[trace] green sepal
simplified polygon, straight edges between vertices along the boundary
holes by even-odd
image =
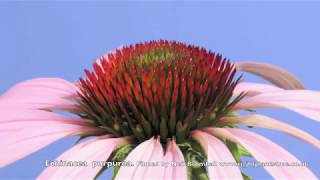
[[[241,156],[238,146],[239,145],[235,143],[227,140],[226,143],[227,146],[229,150],[233,156],[236,161],[236,162],[240,162],[241,160]]]
[[[237,113],[233,112],[229,112],[224,116],[227,117],[238,117],[241,116]]]
[[[242,176],[244,180],[251,180],[254,179],[250,176],[242,172]]]
[[[207,160],[203,150],[199,144],[194,140],[189,140],[185,142],[178,145],[182,152],[183,152],[184,156],[186,162],[187,174],[189,180],[197,179],[202,180],[208,180],[208,176],[206,171],[205,166],[192,166],[188,166],[188,162],[191,162],[192,164],[193,165],[198,165],[201,163],[203,163],[204,164]]]
[[[219,124],[215,126],[218,127],[223,127],[236,128],[240,128],[235,124],[237,123],[222,123],[224,124]]]
[[[130,144],[129,144],[122,146],[115,150],[114,157],[113,155],[112,161],[115,162],[123,162],[127,156],[131,151],[132,150],[134,149],[134,145]],[[114,180],[120,168],[120,166],[114,166],[116,167],[112,167],[113,174],[112,176],[112,180]]]
[[[226,143],[227,146],[234,158],[235,158],[236,162],[240,162],[241,160],[241,156],[252,157],[251,153],[242,146],[238,144],[227,140]]]
[[[246,149],[242,146],[238,144],[237,147],[238,145],[238,149],[241,156],[252,157],[253,157],[251,153]]]
[[[193,152],[195,151],[186,151],[184,155],[187,163],[189,162],[193,163],[192,164],[192,166],[190,166],[187,164],[187,171],[188,179],[191,180],[195,179],[200,180],[207,180],[210,178],[208,178],[206,170],[204,166],[199,165],[199,163],[204,163],[204,161],[200,159],[204,159],[203,158],[198,156],[198,154],[194,154]]]
[[[106,161],[109,162],[113,161],[114,162],[123,162],[129,153],[134,147],[135,146],[131,144],[128,144],[121,146],[115,149]],[[95,176],[93,179],[96,180],[107,168],[108,170],[108,166],[103,166]],[[112,167],[113,173],[112,179],[114,179],[120,167]]]
[[[224,127],[235,128],[239,128],[238,124],[237,126],[236,124],[238,123],[230,122],[224,122],[226,123],[216,124],[214,125],[217,127]]]

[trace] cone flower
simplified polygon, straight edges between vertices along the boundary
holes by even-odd
[[[251,62],[232,63],[221,55],[199,47],[173,41],[160,40],[125,46],[101,57],[93,65],[93,71],[85,70],[85,76],[73,83],[57,78],[44,78],[34,79],[19,83],[0,96],[0,125],[1,132],[0,167],[4,167],[62,138],[79,135],[79,141],[71,148],[58,157],[39,175],[38,179],[89,179],[96,178],[108,168],[113,168],[113,179],[251,179],[239,167],[242,156],[251,156],[261,163],[277,162],[283,164],[276,166],[263,166],[274,179],[318,179],[315,175],[295,157],[282,147],[262,136],[238,126],[239,125],[272,129],[288,134],[320,149],[320,141],[306,132],[278,120],[259,114],[255,110],[261,108],[286,108],[316,121],[320,121],[320,92],[305,90],[301,82],[285,70],[266,64]],[[261,84],[250,82],[244,82],[244,78],[235,73],[239,71],[253,73],[271,82],[273,84]],[[243,115],[238,114],[238,110],[249,110],[249,114]],[[71,112],[77,116],[61,115],[61,111]]]

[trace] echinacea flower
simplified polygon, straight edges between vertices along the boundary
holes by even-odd
[[[285,108],[320,122],[320,92],[303,89],[303,85],[291,74],[271,65],[249,62],[244,62],[233,64],[220,55],[199,47],[171,41],[160,40],[122,47],[98,59],[93,66],[94,71],[84,70],[87,76],[74,83],[56,78],[43,78],[30,80],[17,84],[0,97],[0,127],[1,131],[0,166],[4,167],[62,138],[73,136],[80,136],[79,141],[70,149],[59,157],[41,173],[38,179],[50,179],[95,178],[108,168],[113,168],[113,178],[120,179],[248,179],[247,175],[240,171],[241,156],[251,156],[261,163],[279,162],[286,165],[264,167],[274,179],[318,179],[306,166],[296,166],[289,164],[301,162],[282,147],[262,136],[239,127],[238,124],[248,126],[273,129],[291,135],[320,148],[320,141],[306,132],[273,118],[258,114],[251,109],[264,108]],[[253,73],[271,81],[274,85],[243,82],[242,76],[236,77],[236,70]],[[243,115],[237,114],[237,110],[250,110],[249,114]],[[61,111],[70,112],[78,116],[61,115]]]

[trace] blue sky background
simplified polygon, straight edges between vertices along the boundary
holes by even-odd
[[[202,46],[220,53],[234,61],[247,60],[269,63],[285,68],[297,75],[305,84],[307,88],[320,90],[319,72],[320,58],[320,10],[320,3],[314,2],[238,2],[154,2],[150,3],[136,2],[65,2],[2,2],[0,4],[0,76],[1,81],[0,90],[1,94],[17,82],[38,77],[59,77],[73,81],[82,76],[84,68],[91,68],[92,62],[101,55],[122,45],[148,40],[167,39],[181,41]],[[0,179],[34,179],[44,168],[44,161],[53,159],[73,145],[75,138],[69,138],[54,143],[26,158],[4,168],[0,169]],[[312,146],[283,134],[269,130],[254,128],[255,131],[271,139],[288,150],[301,160],[307,162],[315,174],[320,177],[320,152]],[[264,110],[259,112],[272,116],[296,126],[320,138],[320,124],[296,114],[285,110]],[[243,169],[256,179],[265,179],[270,177],[266,171],[260,168]],[[246,80],[262,81],[252,76],[245,75]],[[102,177],[110,177],[110,172],[106,172]]]

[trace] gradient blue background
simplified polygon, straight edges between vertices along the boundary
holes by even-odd
[[[99,56],[124,44],[134,43],[147,40],[166,39],[176,40],[203,46],[207,48],[221,53],[233,61],[248,60],[269,63],[285,68],[297,75],[305,84],[308,89],[320,89],[319,69],[320,61],[320,10],[320,3],[312,2],[298,2],[294,3],[276,2],[267,3],[245,2],[214,2],[155,2],[151,3],[135,2],[97,2],[93,3],[51,2],[42,3],[34,1],[29,3],[17,2],[0,2],[0,93],[4,92],[17,82],[38,77],[60,77],[72,81],[83,75],[83,69],[91,67],[93,61]],[[77,138],[68,138],[55,143],[19,161],[0,170],[0,179],[34,179],[44,168],[44,160],[53,159],[73,145]],[[320,152],[312,146],[283,134],[269,130],[255,128],[254,131],[261,133],[287,149],[301,160],[308,162],[314,173],[320,177]],[[320,124],[291,112],[283,110],[264,110],[259,112],[267,114],[289,123],[309,132],[320,139]],[[256,179],[265,179],[270,177],[266,171],[260,168],[244,169]],[[263,82],[255,77],[246,74],[245,79]],[[110,177],[110,172],[106,172],[102,177]]]

